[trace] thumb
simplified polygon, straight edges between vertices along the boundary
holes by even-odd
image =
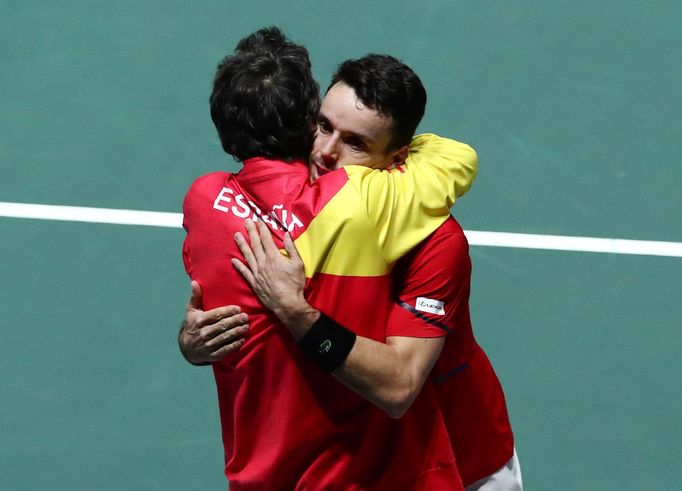
[[[188,310],[195,309],[200,311],[203,307],[201,287],[200,284],[196,281],[191,281],[191,294],[188,305]]]

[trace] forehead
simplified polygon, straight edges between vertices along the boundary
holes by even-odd
[[[320,115],[328,120],[333,125],[335,130],[363,135],[375,140],[390,138],[393,121],[391,117],[384,116],[377,111],[367,107],[359,100],[354,90],[345,84],[339,82],[329,89],[322,102],[320,110]]]

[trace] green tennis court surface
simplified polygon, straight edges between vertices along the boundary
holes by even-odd
[[[208,114],[207,100],[214,67],[242,35],[264,25],[278,24],[295,40],[308,45],[317,78],[325,88],[336,62],[372,51],[393,53],[417,70],[430,94],[422,129],[469,141],[479,152],[480,172],[472,192],[452,210],[465,229],[682,242],[682,168],[679,130],[682,126],[682,69],[678,59],[682,6],[677,2],[494,2],[432,1],[400,6],[383,0],[367,2],[228,2],[0,2],[0,109],[0,201],[177,212],[191,179],[210,170],[238,167],[222,153]],[[0,489],[225,489],[217,408],[210,370],[186,365],[176,350],[175,337],[189,289],[180,259],[181,229],[0,218],[0,285],[4,317],[0,355]],[[527,490],[623,489],[676,489],[682,478],[681,322],[682,259],[473,246],[472,314],[475,328],[505,387]]]

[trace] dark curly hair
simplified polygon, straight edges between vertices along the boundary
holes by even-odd
[[[233,54],[224,58],[218,66],[209,100],[212,119],[216,127],[223,149],[240,161],[253,157],[307,160],[312,146],[314,124],[319,110],[319,87],[313,78],[308,53],[305,47],[292,43],[276,26],[257,31],[239,41]]]
[[[392,150],[409,144],[424,114],[427,97],[426,92],[419,77],[406,65],[392,56],[372,53],[361,58],[348,60],[339,65],[329,87],[341,82],[352,88],[360,101],[367,107],[393,119],[393,137],[387,150]]]

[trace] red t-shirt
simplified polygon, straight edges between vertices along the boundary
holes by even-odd
[[[491,474],[501,467],[512,457],[514,444],[504,396],[500,383],[485,353],[477,343],[472,330],[469,311],[471,265],[467,240],[459,224],[452,217],[419,246],[398,262],[394,271],[394,290],[399,301],[393,305],[386,336],[429,337],[447,336],[443,349],[427,384],[435,390],[450,436],[462,480],[466,486]]]
[[[266,217],[271,209],[289,229],[310,274],[305,295],[313,305],[362,336],[383,342],[391,304],[389,266],[370,262],[371,258],[384,258],[377,247],[375,223],[367,217],[363,201],[352,198],[370,185],[355,186],[352,172],[367,172],[361,169],[334,171],[309,185],[306,165],[258,159],[246,162],[240,174],[213,173],[196,180],[188,192],[184,205],[186,235],[183,256],[188,274],[202,285],[205,310],[228,304],[238,304],[249,315],[250,329],[243,347],[213,365],[218,394],[225,458],[225,470],[232,491],[257,490],[463,490],[446,429],[432,387],[423,391],[403,419],[394,420],[323,371],[297,347],[290,333],[258,300],[230,263],[230,257],[241,257],[232,237],[237,230],[244,232],[243,219],[255,217],[268,220],[277,246],[282,247],[282,229]],[[412,245],[403,243],[390,246],[411,248],[431,233],[433,229]],[[394,176],[398,180],[410,177],[406,174]]]

